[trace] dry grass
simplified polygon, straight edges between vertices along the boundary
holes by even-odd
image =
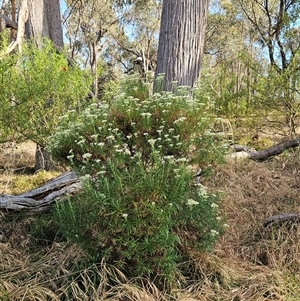
[[[229,227],[226,233],[221,237],[212,254],[191,254],[195,263],[195,272],[199,275],[197,280],[185,287],[177,287],[168,293],[159,289],[152,283],[146,280],[140,281],[140,285],[128,279],[119,271],[104,263],[80,270],[79,264],[85,255],[77,246],[66,243],[54,243],[32,251],[32,239],[28,233],[33,217],[27,217],[20,220],[11,218],[0,244],[0,300],[60,300],[147,301],[165,301],[169,300],[192,301],[200,300],[223,301],[264,301],[268,300],[297,301],[300,295],[300,228],[295,224],[275,225],[263,228],[263,219],[281,213],[300,212],[300,176],[299,151],[294,153],[284,154],[263,163],[250,161],[230,162],[217,168],[214,176],[205,183],[213,192],[220,191],[222,198],[222,208],[226,216]],[[1,226],[8,218],[3,215],[0,219]]]
[[[34,168],[35,152],[36,144],[30,141],[19,144],[13,143],[8,143],[0,145],[0,193],[5,194],[12,194],[17,195],[42,185],[47,182],[59,175],[59,172],[40,172],[32,174]]]
[[[0,145],[0,168],[3,170],[8,170],[12,169],[16,170],[20,168],[34,166],[34,157],[36,145],[30,141],[26,141],[28,142],[18,143],[13,142],[5,143]]]

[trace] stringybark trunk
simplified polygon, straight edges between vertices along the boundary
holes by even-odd
[[[162,88],[157,82],[154,88],[158,93],[161,89],[169,92],[172,88],[172,82],[176,81],[180,87],[183,85],[193,87],[199,79],[200,74],[202,57],[204,44],[204,39],[207,21],[207,16],[209,0],[164,0],[161,19],[161,24],[158,49],[157,62],[156,77],[160,74],[164,74],[164,82]]]
[[[63,34],[61,21],[60,6],[59,0],[29,0],[28,3],[29,17],[26,23],[25,28],[27,37],[30,38],[34,37],[38,43],[40,37],[46,37],[50,38],[55,45],[59,48],[63,47]]]

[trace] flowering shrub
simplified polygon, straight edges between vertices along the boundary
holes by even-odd
[[[82,174],[83,193],[71,201],[58,204],[56,214],[62,233],[81,244],[98,260],[104,257],[132,276],[147,276],[164,281],[174,282],[178,271],[178,263],[187,258],[189,250],[210,250],[218,236],[221,229],[221,219],[216,196],[208,193],[205,187],[195,181],[192,164],[203,165],[220,158],[220,150],[207,130],[210,121],[206,103],[189,97],[184,94],[179,95],[168,94],[157,94],[142,100],[134,98],[127,94],[119,94],[109,103],[105,102],[100,105],[93,104],[78,117],[75,111],[61,117],[61,125],[51,139],[49,147],[53,156],[60,160],[69,163]]]
[[[209,133],[208,129],[212,119],[209,113],[209,104],[199,100],[191,98],[187,95],[174,95],[170,93],[156,94],[142,101],[120,92],[110,103],[92,104],[80,115],[74,110],[61,117],[60,124],[55,135],[51,139],[49,146],[53,156],[63,161],[71,163],[73,167],[84,173],[94,173],[105,167],[108,159],[121,166],[128,162],[137,155],[141,157],[145,166],[151,165],[152,158],[150,154],[153,147],[164,157],[173,158],[182,162],[196,163],[198,165],[206,165],[215,160],[220,160],[222,152],[215,137]]]

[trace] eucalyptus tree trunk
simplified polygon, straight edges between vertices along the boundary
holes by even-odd
[[[156,92],[161,89],[171,91],[173,81],[177,82],[179,86],[185,85],[193,87],[198,80],[200,75],[202,57],[203,51],[205,31],[207,22],[207,17],[209,0],[164,0],[161,19],[161,25],[159,39],[157,62],[156,77],[160,74],[164,73],[164,82],[162,87],[158,87],[157,81],[154,88]]]
[[[41,37],[47,37],[51,39],[55,46],[59,49],[63,47],[63,34],[61,20],[60,8],[60,4],[59,0],[28,0],[28,19],[25,25],[25,33],[28,38],[34,38],[38,46],[41,46]],[[44,146],[38,145],[37,146],[35,158],[35,170],[49,170],[54,168],[54,165],[49,154],[46,150]],[[45,100],[45,105],[47,105],[47,100]]]
[[[61,20],[60,8],[60,4],[59,0],[28,0],[28,8],[29,14],[28,19],[25,26],[25,32],[27,37],[33,37],[38,41],[38,37],[47,37],[51,39],[55,45],[59,48],[63,47],[63,34]]]
[[[12,22],[15,23],[16,23],[16,0],[11,0],[11,6]],[[10,37],[10,42],[12,42],[15,38],[16,33],[16,29],[15,28],[11,28]]]

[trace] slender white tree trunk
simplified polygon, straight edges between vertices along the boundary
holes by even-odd
[[[163,90],[171,90],[172,82],[175,81],[180,85],[185,85],[193,87],[198,80],[200,75],[201,65],[201,61],[203,50],[209,0],[164,0],[163,5],[158,50],[156,77],[163,72],[165,78]]]

